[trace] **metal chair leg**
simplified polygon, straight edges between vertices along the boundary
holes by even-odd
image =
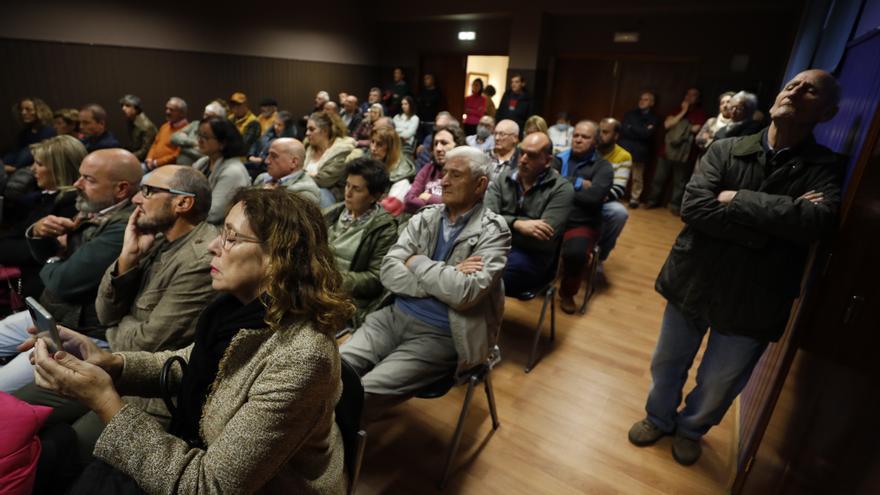
[[[551,286],[548,290],[551,301],[551,311],[550,316],[551,320],[550,331],[550,338],[551,342],[555,340],[556,321],[555,318],[556,305],[555,300],[555,295],[557,291],[555,287]]]
[[[586,313],[587,307],[595,289],[595,284],[598,267],[598,249],[596,248],[590,252],[590,261],[588,265],[587,278],[587,284],[585,289],[584,296],[579,312],[582,315]]]
[[[538,345],[547,308],[548,302],[555,307],[554,297],[545,294],[541,312],[534,334],[532,346],[525,372],[528,373],[532,370],[535,364]],[[552,315],[556,312],[551,312],[551,319]]]
[[[500,426],[500,422],[498,418],[494,395],[494,391],[491,382],[491,372],[487,370],[484,379],[484,387],[486,394],[493,425],[493,430],[496,430]]]
[[[453,437],[452,443],[448,452],[445,466],[442,478],[439,487],[442,490],[445,486],[451,471],[453,458],[458,449],[463,431],[464,422],[467,414],[472,397],[474,388],[478,380],[475,375],[471,375],[468,384],[466,395]]]

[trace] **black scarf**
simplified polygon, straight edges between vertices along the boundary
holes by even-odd
[[[193,447],[205,447],[204,443],[200,437],[199,424],[203,406],[210,387],[216,378],[220,361],[233,338],[242,329],[255,329],[268,327],[264,320],[266,311],[259,297],[245,306],[233,296],[228,294],[222,294],[214,299],[200,315],[196,327],[195,341],[186,370],[183,375],[177,408],[169,429],[171,433],[185,440]]]

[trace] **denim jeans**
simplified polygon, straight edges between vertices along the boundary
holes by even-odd
[[[753,369],[768,344],[743,335],[727,335],[714,331],[710,332],[708,344],[697,373],[696,386],[685,399],[685,408],[677,412],[682,396],[682,391],[690,368],[708,329],[708,322],[688,320],[673,304],[667,304],[664,315],[659,339],[652,358],[651,369],[653,382],[647,400],[646,409],[649,420],[660,429],[668,433],[675,431],[686,438],[699,439],[713,426],[719,423],[735,398],[747,384]]]
[[[599,240],[599,257],[601,261],[605,261],[608,257],[615,246],[618,238],[628,219],[629,214],[626,207],[619,201],[614,200],[604,203],[601,210],[602,218],[602,225]]]

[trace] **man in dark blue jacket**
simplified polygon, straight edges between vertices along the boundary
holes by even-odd
[[[682,465],[694,464],[701,455],[700,438],[720,422],[735,397],[741,392],[769,342],[777,341],[783,333],[796,299],[811,243],[834,234],[841,194],[842,168],[834,152],[814,142],[813,127],[834,117],[840,96],[839,85],[830,73],[811,69],[799,74],[780,91],[770,111],[771,126],[758,134],[713,141],[685,190],[681,214],[685,223],[656,282],[656,289],[668,300],[651,366],[653,383],[646,404],[647,417],[633,425],[629,433],[630,442],[639,446],[651,445],[665,435],[676,433],[672,446],[673,457]],[[686,396],[684,409],[678,411],[683,387],[693,360],[709,327],[711,332],[697,375],[697,386]]]
[[[653,149],[654,134],[660,123],[660,119],[653,111],[655,100],[654,94],[650,92],[643,92],[639,99],[638,107],[626,113],[621,124],[620,138],[619,145],[631,153],[633,161],[631,168],[632,180],[630,208],[638,208],[640,199],[644,186],[644,170],[652,155]]]
[[[89,104],[80,109],[79,116],[79,121],[80,129],[83,135],[82,141],[88,152],[92,152],[100,149],[121,148],[122,146],[112,133],[107,128],[107,113],[100,105],[94,104]]]
[[[573,314],[576,309],[574,298],[580,287],[590,251],[598,239],[602,221],[602,207],[613,183],[614,167],[597,152],[598,125],[594,121],[585,120],[577,123],[573,132],[571,148],[558,155],[561,166],[560,174],[570,182],[574,189],[573,203],[564,234],[561,254],[563,275],[560,285],[560,309],[569,314]]]

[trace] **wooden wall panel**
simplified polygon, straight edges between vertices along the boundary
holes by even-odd
[[[368,88],[381,81],[382,69],[370,66],[302,61],[273,58],[122,47],[0,39],[0,58],[6,68],[16,68],[0,79],[0,101],[7,109],[21,96],[30,95],[43,98],[52,108],[77,107],[95,101],[108,110],[110,129],[123,143],[127,142],[125,126],[117,101],[123,94],[132,93],[140,96],[144,103],[144,110],[158,126],[164,121],[164,105],[169,96],[178,96],[189,102],[190,118],[199,118],[205,104],[215,97],[228,97],[233,91],[243,91],[250,97],[254,111],[263,96],[272,96],[279,101],[280,107],[301,115],[312,109],[315,92],[326,89],[334,97],[342,89],[365,99]],[[14,139],[14,125],[10,115],[0,116],[0,149],[7,149]]]

